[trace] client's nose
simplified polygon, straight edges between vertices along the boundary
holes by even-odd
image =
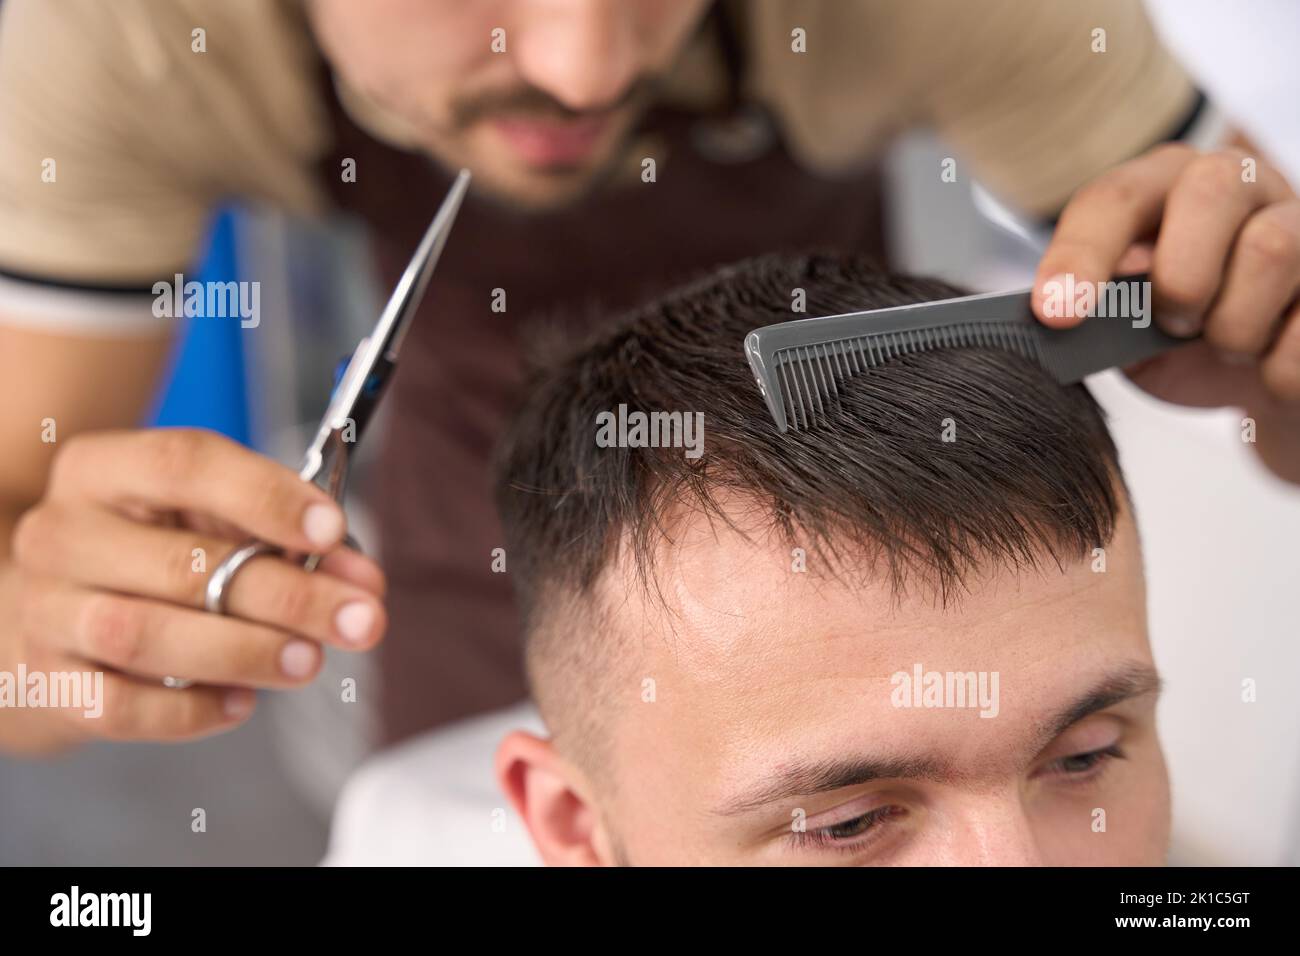
[[[948,811],[948,832],[942,864],[957,866],[1043,866],[1045,860],[1038,844],[1026,809],[1018,793],[1012,788],[1006,792],[987,793],[969,796]]]

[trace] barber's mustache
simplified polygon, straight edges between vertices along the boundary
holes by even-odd
[[[463,128],[486,118],[521,115],[542,120],[567,121],[602,115],[632,105],[640,105],[651,101],[663,85],[663,76],[643,74],[626,87],[617,99],[597,107],[579,110],[572,109],[545,91],[532,86],[486,92],[466,97],[452,104],[452,120],[455,126]]]

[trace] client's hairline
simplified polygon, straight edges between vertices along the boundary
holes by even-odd
[[[780,519],[782,502],[771,500],[764,509],[769,519],[761,528],[742,528],[713,496],[702,498],[696,488],[688,488],[689,498],[676,498],[669,506],[653,505],[648,509],[657,519],[653,527],[641,526],[638,530],[654,534],[654,547],[641,548],[629,540],[630,528],[625,524],[612,528],[599,569],[591,578],[572,583],[542,577],[530,607],[544,606],[553,593],[562,593],[575,599],[599,602],[602,586],[628,562],[644,597],[657,597],[662,610],[672,611],[658,584],[659,547],[673,544],[672,533],[698,518],[720,522],[751,544],[758,544],[755,533],[782,535],[781,545],[807,546],[824,559],[806,572],[849,586],[844,577],[852,565],[868,564],[862,577],[886,583],[896,606],[914,596],[908,587],[911,575],[920,572],[923,580],[926,568],[920,561],[904,562],[901,570],[908,573],[875,574],[876,564],[888,543],[865,534],[856,539],[870,547],[835,548],[854,536],[843,532],[854,523],[847,518],[831,526],[828,534],[812,533],[803,541],[795,537],[798,522],[788,525]],[[1064,573],[1069,555],[1045,546],[1033,549],[1031,560],[1016,562],[1000,555],[984,555],[970,565],[972,571],[990,571],[1000,567],[1012,572],[1046,571],[1046,558]],[[1114,539],[1123,513],[1132,517],[1132,499],[1121,469],[1110,468],[1110,476],[1118,507],[1108,535],[1094,546],[1105,549]],[[943,606],[971,590],[972,581],[964,574],[947,581],[936,573],[932,593]],[[740,487],[738,497],[762,504],[763,493]],[[724,480],[707,482],[709,489],[734,488]],[[655,500],[662,487],[647,489],[646,497]],[[1089,555],[1080,553],[1074,560],[1084,563]],[[525,627],[531,632],[533,625],[531,613]]]

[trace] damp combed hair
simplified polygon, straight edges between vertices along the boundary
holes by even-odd
[[[801,289],[808,315],[832,314],[954,297],[963,291],[937,280],[887,274],[860,257],[821,254],[798,257],[766,256],[721,269],[562,347],[552,343],[535,363],[525,401],[498,452],[497,493],[512,573],[526,616],[548,588],[586,592],[626,540],[644,577],[673,508],[693,504],[719,517],[717,491],[741,491],[768,505],[773,525],[815,548],[840,553],[846,543],[883,558],[897,588],[918,572],[947,595],[977,566],[991,562],[1025,565],[1079,559],[1111,539],[1121,483],[1115,448],[1098,407],[1084,386],[1061,387],[1038,365],[998,349],[959,349],[904,356],[842,384],[835,419],[805,431],[777,432],[743,357],[742,338],[754,328],[795,318],[791,303]],[[693,460],[679,448],[598,447],[597,416],[624,405],[631,411],[703,413],[704,454]]]
[[[544,358],[534,371],[523,406],[499,450],[497,495],[513,579],[530,634],[554,598],[579,599],[590,594],[602,571],[618,560],[634,560],[644,582],[652,579],[656,547],[673,534],[673,517],[685,506],[725,520],[718,493],[741,492],[757,503],[773,529],[809,550],[870,557],[874,573],[888,576],[897,593],[922,580],[947,602],[979,567],[1061,565],[1083,559],[1112,537],[1123,487],[1114,446],[1096,402],[1083,386],[1062,387],[1035,363],[999,349],[954,349],[903,356],[842,384],[834,421],[780,435],[751,376],[741,345],[747,331],[805,315],[791,312],[797,289],[806,297],[806,317],[950,298],[962,291],[937,280],[888,274],[855,255],[764,256],[724,268],[620,317]],[[633,411],[703,412],[704,454],[693,460],[679,448],[598,447],[597,415],[622,405]]]

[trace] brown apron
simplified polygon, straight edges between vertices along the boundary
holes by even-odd
[[[489,455],[521,394],[520,332],[539,317],[550,318],[597,304],[609,316],[687,278],[724,263],[769,251],[847,248],[882,256],[879,177],[874,171],[831,183],[798,168],[776,138],[760,155],[737,162],[702,147],[700,133],[718,119],[661,108],[650,111],[641,127],[657,137],[655,183],[643,183],[637,170],[558,213],[524,215],[472,196],[464,204],[420,312],[412,324],[387,401],[389,409],[373,496],[389,587],[390,633],[379,651],[382,682],[380,705],[385,743],[449,721],[514,703],[526,696],[519,633],[508,575],[491,572],[491,552],[503,543],[492,503]],[[450,185],[450,176],[423,157],[390,148],[361,132],[335,104],[336,147],[327,168],[336,172],[344,155],[357,159],[358,182],[339,185],[337,173],[327,178],[340,205],[369,221],[383,281],[395,284],[432,212]],[[506,312],[492,311],[495,289],[506,290]]]

